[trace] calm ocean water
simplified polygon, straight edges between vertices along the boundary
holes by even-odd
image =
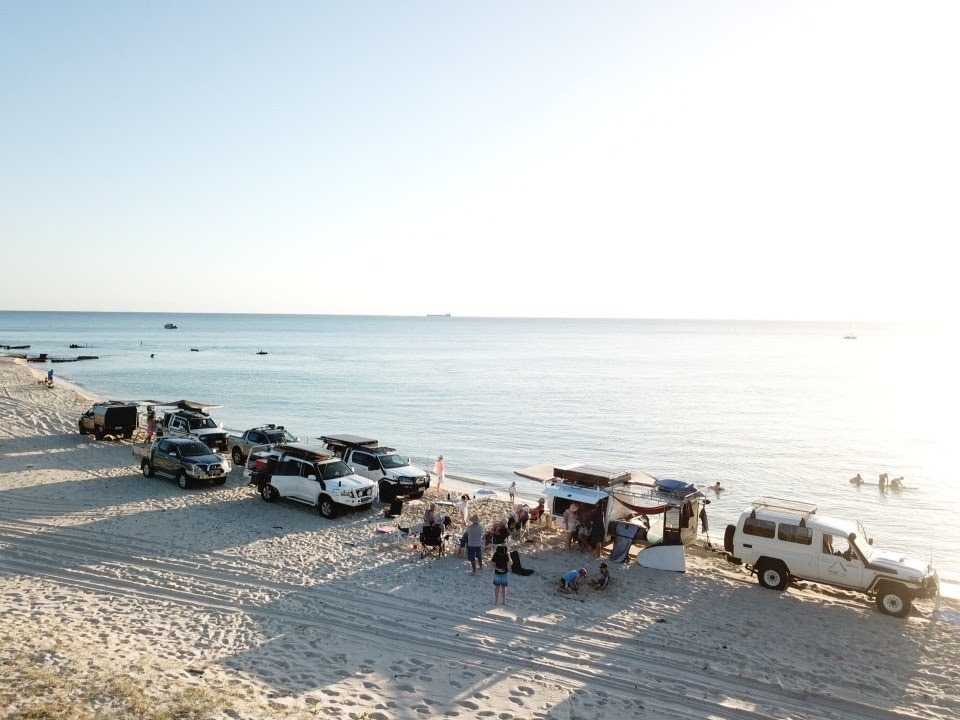
[[[710,507],[714,541],[748,501],[761,494],[817,501],[822,511],[859,517],[882,545],[933,558],[949,577],[960,573],[960,525],[954,518],[959,493],[945,458],[949,406],[944,397],[947,355],[936,332],[904,326],[702,321],[561,320],[0,312],[0,344],[31,343],[31,352],[69,355],[69,343],[87,343],[99,361],[53,365],[56,373],[105,396],[130,399],[192,399],[223,404],[214,415],[232,429],[275,421],[308,438],[335,431],[369,434],[416,456],[446,455],[450,474],[464,474],[507,485],[514,469],[542,461],[596,460],[620,463],[704,485],[719,480],[728,490]],[[857,472],[873,482],[881,471],[903,476],[911,491],[883,496],[875,487],[856,489],[846,481]],[[162,329],[171,320],[180,330]]]

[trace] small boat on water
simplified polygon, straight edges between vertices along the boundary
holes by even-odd
[[[28,345],[0,345],[0,349],[11,350],[28,349],[32,346]]]
[[[844,336],[843,339],[848,340],[853,340],[858,339],[856,335],[849,334]]]
[[[164,325],[164,329],[178,329],[177,325],[173,323],[167,323]]]
[[[73,343],[69,345],[70,350],[71,349],[81,349],[86,348],[89,346],[85,344],[79,344]]]
[[[269,352],[259,349],[256,354],[259,355],[267,355],[270,353]]]
[[[199,352],[199,348],[191,347],[190,350],[192,352]]]
[[[442,314],[427,314],[426,317],[431,318],[450,318],[452,317],[451,313],[444,313]]]

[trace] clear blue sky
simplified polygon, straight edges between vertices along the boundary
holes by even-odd
[[[5,3],[0,11],[0,308],[510,315],[792,318],[901,318],[936,314],[953,301],[960,187],[959,4],[858,2],[633,2],[615,3]]]

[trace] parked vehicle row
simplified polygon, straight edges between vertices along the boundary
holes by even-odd
[[[317,443],[301,442],[281,425],[265,424],[240,433],[228,433],[205,412],[210,407],[179,400],[176,408],[165,413],[157,428],[160,436],[151,444],[132,447],[143,477],[167,476],[185,489],[199,483],[223,485],[235,464],[266,503],[285,498],[314,508],[327,519],[345,512],[370,509],[376,501],[421,497],[430,484],[430,475],[394,449],[368,437],[344,434],[323,435]],[[881,613],[903,618],[909,614],[914,600],[937,596],[940,579],[931,564],[876,547],[861,523],[819,514],[815,504],[765,497],[755,500],[724,533],[724,550],[728,559],[755,574],[761,587],[782,591],[797,581],[808,581],[868,595]],[[704,496],[691,486],[676,488],[677,482],[637,475],[637,471],[608,475],[591,466],[554,467],[540,464],[517,472],[519,476],[543,482],[550,513],[560,516],[571,503],[589,507],[629,509],[643,508],[645,513],[664,512],[661,546],[681,547],[695,536]],[[95,404],[78,419],[78,431],[98,437],[131,438],[138,427],[138,403],[108,401]],[[618,518],[604,511],[604,526]]]

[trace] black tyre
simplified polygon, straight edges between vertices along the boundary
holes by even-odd
[[[903,586],[892,584],[886,584],[879,587],[876,598],[876,604],[877,608],[881,613],[900,618],[908,616],[912,609],[912,601],[913,597],[909,590]]]
[[[761,586],[768,589],[782,591],[788,586],[790,581],[788,571],[786,567],[783,563],[775,561],[762,560],[757,567],[758,580]]]
[[[144,459],[141,463],[141,470],[144,477],[149,478],[153,477],[154,473],[151,465],[148,459]]]
[[[94,429],[94,435],[96,440],[101,441],[104,439],[104,434],[102,431]]]
[[[260,494],[263,500],[267,502],[272,502],[277,498],[277,493],[274,487],[268,483],[264,483],[260,489]]]
[[[318,501],[317,507],[320,514],[327,519],[332,519],[336,517],[338,513],[338,508],[331,498],[322,494]]]
[[[395,486],[382,480],[379,484],[379,501],[382,503],[387,504],[393,501],[396,496]]]
[[[227,478],[223,477],[219,477],[214,480],[213,483],[215,485],[221,486],[225,484]]]
[[[188,489],[190,485],[189,479],[184,471],[180,470],[176,475],[176,479],[178,486],[182,489]]]
[[[736,530],[736,525],[727,525],[725,529],[723,545],[725,551],[732,554],[734,550],[734,538]]]
[[[82,423],[78,423],[78,431],[80,435],[84,435],[88,434],[85,431]]]
[[[244,457],[242,452],[239,447],[234,447],[232,453],[232,459],[235,466],[242,466],[244,461]]]

